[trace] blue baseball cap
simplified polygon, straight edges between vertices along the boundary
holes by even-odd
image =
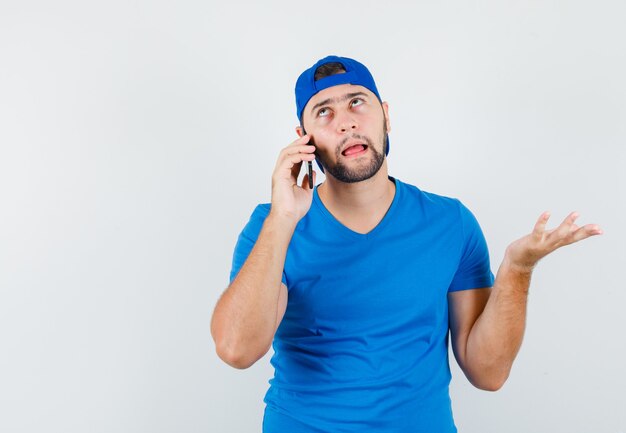
[[[366,88],[376,95],[382,104],[382,101],[373,78],[373,77],[365,65],[353,59],[331,55],[324,58],[315,63],[313,66],[301,73],[296,83],[295,90],[297,117],[302,124],[302,113],[306,105],[313,96],[324,89],[334,86],[344,84],[360,85]],[[332,75],[322,78],[316,81],[314,77],[316,72],[319,67],[328,63],[338,63],[342,65],[346,72]],[[389,140],[387,136],[386,154],[389,154]],[[323,171],[321,164],[317,163]]]

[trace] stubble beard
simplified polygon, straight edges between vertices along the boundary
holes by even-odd
[[[381,168],[385,158],[387,142],[387,131],[386,124],[383,120],[383,133],[380,139],[383,151],[379,152],[373,144],[372,140],[367,137],[355,134],[345,139],[339,144],[335,150],[335,164],[331,164],[321,155],[317,155],[323,166],[325,171],[341,182],[348,183],[354,183],[363,181],[369,179],[375,175]],[[349,167],[340,161],[341,153],[341,149],[343,145],[349,138],[354,138],[364,140],[372,154],[371,159],[364,164],[354,167]]]

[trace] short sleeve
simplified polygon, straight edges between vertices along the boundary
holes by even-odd
[[[448,289],[449,292],[479,288],[492,287],[494,282],[494,276],[490,268],[489,254],[485,238],[477,220],[470,210],[458,201],[463,238],[462,253],[458,268]]]
[[[269,212],[270,208],[270,204],[260,204],[254,210],[248,222],[242,231],[239,236],[234,250],[230,275],[230,283],[234,280],[243,265],[247,259],[258,238],[264,222]],[[283,270],[282,281],[286,285],[286,278]]]

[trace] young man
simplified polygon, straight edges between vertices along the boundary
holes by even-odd
[[[510,244],[494,281],[485,240],[475,217],[457,200],[425,192],[389,176],[386,155],[389,150],[390,123],[387,102],[382,102],[372,76],[363,64],[348,58],[329,56],[303,72],[296,83],[296,105],[300,125],[296,128],[299,138],[281,151],[273,173],[271,204],[258,205],[240,236],[234,254],[230,284],[215,308],[211,327],[218,355],[232,367],[247,368],[267,353],[273,342],[275,374],[265,398],[264,432],[455,432],[448,387],[450,380],[447,343],[449,333],[457,361],[471,383],[483,390],[497,390],[505,383],[523,338],[527,297],[532,269],[541,258],[562,246],[602,233],[598,225],[575,226],[576,212],[569,215],[557,229],[545,231],[548,213],[541,215],[532,233]],[[302,166],[315,159],[326,175],[326,181],[311,190],[307,173],[299,186],[296,181]]]

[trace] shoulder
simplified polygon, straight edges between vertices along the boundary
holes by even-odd
[[[271,208],[271,204],[269,203],[261,203],[263,204],[258,204],[253,211],[252,216],[251,214],[251,219],[256,218],[260,218],[265,219],[269,213]]]
[[[268,202],[264,204],[258,204],[254,209],[248,221],[243,230],[243,233],[249,236],[253,237],[260,232],[262,226],[270,211],[271,206]]]
[[[396,179],[395,180],[398,191],[402,194],[403,201],[410,206],[419,206],[428,211],[441,211],[450,214],[458,215],[467,209],[459,199],[423,190],[414,185],[408,184]]]

